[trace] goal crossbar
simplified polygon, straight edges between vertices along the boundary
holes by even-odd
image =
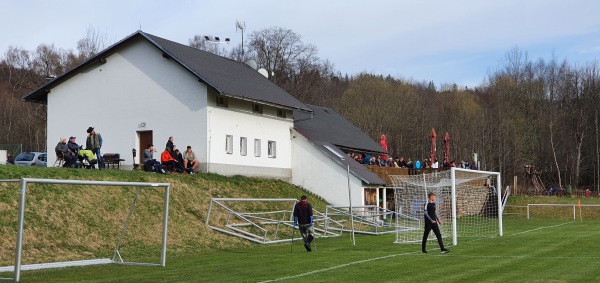
[[[125,265],[152,266],[159,266],[164,267],[166,264],[166,254],[168,223],[168,217],[170,190],[170,183],[128,182],[106,181],[80,180],[67,180],[51,179],[23,178],[21,179],[10,179],[0,180],[0,183],[20,183],[19,195],[18,214],[17,235],[15,253],[15,262],[14,266],[4,267],[0,267],[2,271],[8,268],[14,270],[14,278],[0,278],[0,280],[13,280],[16,282],[20,282],[20,274],[22,270],[27,270],[45,268],[61,267],[111,263]],[[27,184],[52,184],[75,185],[113,186],[130,187],[138,187],[133,200],[122,230],[112,259],[103,259],[37,264],[24,266],[22,263],[22,251],[26,197]],[[121,257],[119,251],[128,227],[129,221],[133,213],[141,187],[161,188],[165,188],[164,198],[163,219],[162,242],[160,263],[125,262]]]

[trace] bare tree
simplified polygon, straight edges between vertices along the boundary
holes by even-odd
[[[78,62],[72,62],[77,64],[96,55],[96,54],[109,45],[109,42],[106,35],[97,29],[92,26],[89,26],[86,31],[84,37],[77,42],[77,50],[79,55]]]

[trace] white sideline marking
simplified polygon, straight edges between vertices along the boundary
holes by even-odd
[[[313,274],[345,267],[353,265],[358,264],[374,261],[384,259],[400,256],[414,254],[419,254],[422,252],[408,252],[410,253],[396,254],[389,255],[363,260],[357,261],[339,265],[326,268],[312,271],[295,275],[284,277],[279,278],[270,280],[262,281],[259,283],[274,282],[296,278],[300,277]]]
[[[506,236],[512,236],[527,233],[536,231],[548,228],[552,228],[562,226],[562,225],[574,223],[574,221],[570,221],[572,222],[569,222],[558,224],[557,225],[541,227],[525,231],[519,232],[514,234],[508,235]]]

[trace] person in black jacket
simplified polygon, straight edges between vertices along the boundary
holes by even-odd
[[[443,242],[441,233],[439,227],[442,224],[438,217],[436,213],[436,206],[435,201],[437,197],[435,193],[431,192],[428,195],[428,202],[425,204],[424,211],[425,228],[422,241],[422,253],[427,253],[426,249],[426,245],[429,233],[432,229],[438,241],[442,254],[448,253],[450,251],[445,248]]]
[[[299,230],[301,234],[304,241],[304,245],[307,251],[310,252],[311,248],[310,244],[314,238],[313,234],[314,232],[313,219],[313,215],[312,206],[307,201],[307,196],[303,195],[302,194],[300,202],[296,203],[293,213],[294,217],[294,228],[299,223]]]

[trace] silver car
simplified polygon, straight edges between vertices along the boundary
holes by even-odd
[[[47,153],[45,152],[23,152],[16,157],[14,163],[15,165],[28,166],[40,166],[47,167]]]

